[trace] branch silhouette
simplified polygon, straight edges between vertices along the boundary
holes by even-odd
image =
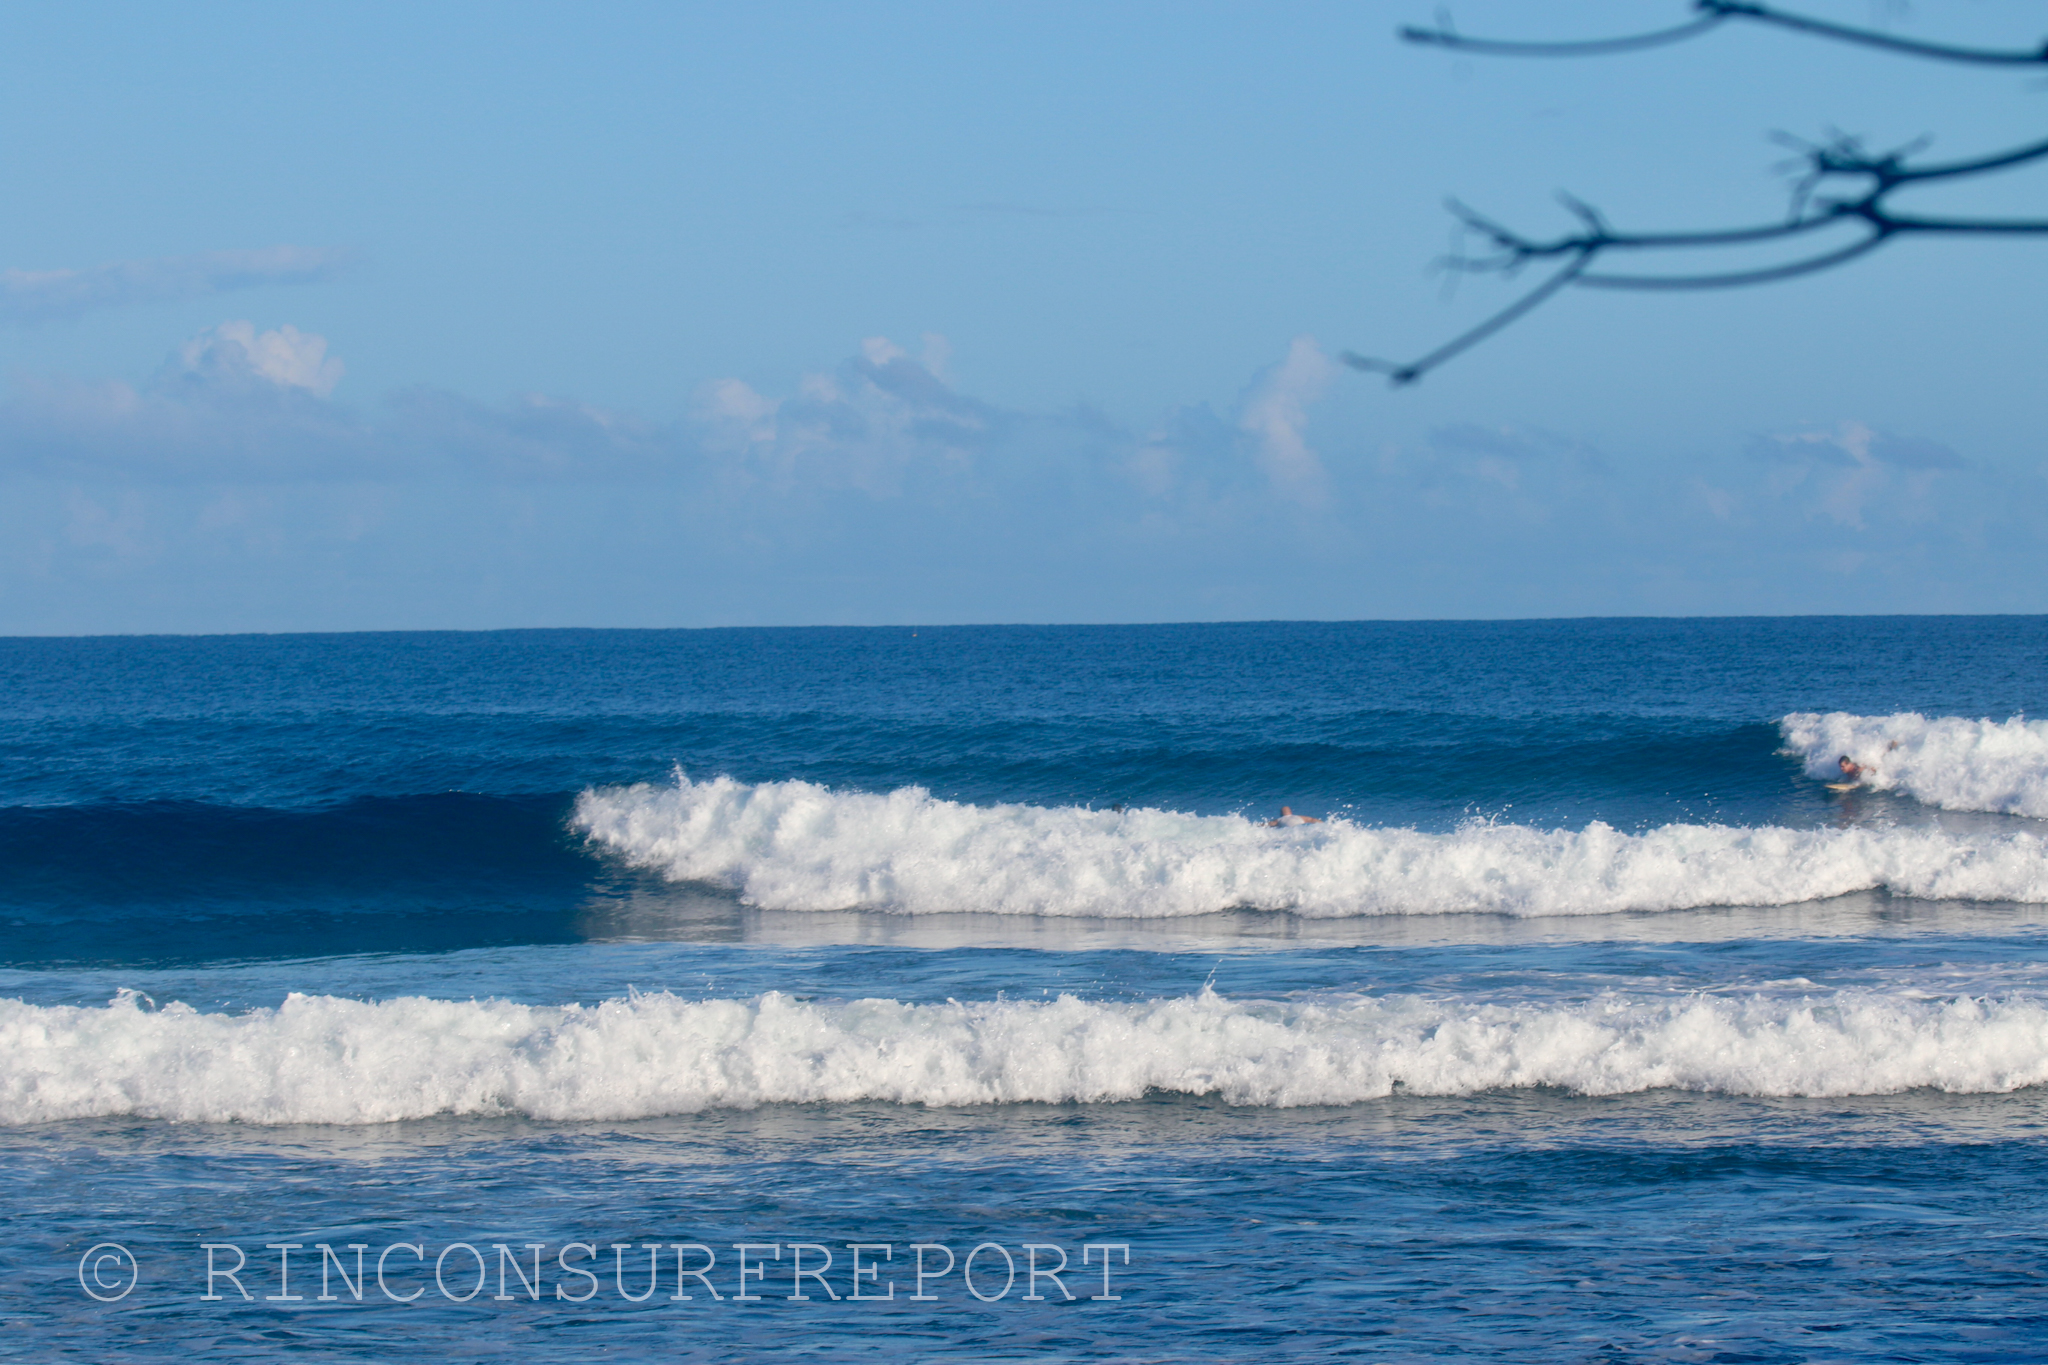
[[[1777,135],[1798,152],[1799,174],[1786,218],[1758,225],[1689,231],[1627,232],[1614,230],[1596,209],[1566,194],[1559,198],[1580,223],[1580,230],[1548,239],[1527,237],[1452,199],[1447,206],[1462,227],[1491,244],[1483,255],[1456,254],[1437,262],[1445,270],[1514,276],[1533,263],[1561,262],[1546,280],[1485,320],[1418,359],[1399,363],[1346,352],[1341,359],[1356,369],[1386,374],[1394,385],[1408,384],[1516,321],[1567,287],[1639,290],[1717,289],[1775,282],[1834,268],[1873,252],[1897,238],[1914,235],[2048,235],[2048,220],[1986,219],[1915,215],[1893,209],[1889,196],[1914,184],[1986,174],[2048,158],[2048,139],[1956,162],[1912,164],[1925,140],[1886,152],[1870,153],[1856,137],[1838,133],[1819,144]],[[1699,18],[1671,28],[1619,38],[1566,42],[1522,42],[1472,38],[1456,33],[1445,19],[1435,29],[1403,28],[1403,39],[1462,52],[1522,56],[1586,56],[1637,50],[1696,38],[1732,20],[1744,20],[1926,59],[1982,65],[2048,66],[2048,43],[2031,50],[1989,50],[1913,41],[1737,0],[1694,0]],[[1857,238],[1767,267],[1689,274],[1600,273],[1590,268],[1607,254],[1724,248],[1796,239],[1844,228]]]

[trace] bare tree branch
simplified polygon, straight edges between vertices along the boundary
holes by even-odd
[[[1885,220],[1893,231],[1902,233],[2035,235],[2048,233],[2048,220],[1975,220],[1942,218],[1934,219],[1892,216]]]
[[[1557,42],[1480,39],[1465,37],[1446,26],[1434,29],[1405,26],[1398,31],[1403,40],[1485,55],[1542,56],[1570,57],[1611,54],[1665,45],[1703,35],[1730,18],[1741,18],[1833,39],[1931,59],[1994,65],[2048,65],[2048,43],[2031,50],[1993,50],[1968,48],[1904,39],[1875,30],[1855,28],[1739,0],[1695,0],[1702,17],[1671,28],[1619,38]]]
[[[1594,230],[1545,241],[1530,240],[1480,215],[1454,199],[1447,205],[1466,227],[1491,239],[1499,255],[1485,258],[1451,257],[1439,263],[1445,267],[1476,272],[1501,271],[1533,259],[1577,254],[1589,250],[1630,249],[1676,249],[1751,244],[1797,236],[1839,223],[1851,210],[1832,204],[1820,211],[1783,222],[1740,228],[1678,232],[1616,233],[1602,224]]]
[[[2048,158],[2048,139],[1965,160],[1921,165],[1908,164],[1928,140],[1880,153],[1867,152],[1859,138],[1834,131],[1826,143],[1814,143],[1779,134],[1777,139],[1800,152],[1788,216],[1779,222],[1722,229],[1652,232],[1616,232],[1595,208],[1565,193],[1559,197],[1582,229],[1550,239],[1531,239],[1452,199],[1447,206],[1462,226],[1490,244],[1485,255],[1455,254],[1436,263],[1447,270],[1514,276],[1532,262],[1558,259],[1565,263],[1542,284],[1481,323],[1415,361],[1401,363],[1344,354],[1354,368],[1387,374],[1395,385],[1407,384],[1519,319],[1566,287],[1639,290],[1717,289],[1768,283],[1824,271],[1871,253],[1897,237],[1919,234],[2048,235],[2048,220],[1987,220],[1901,214],[1886,202],[1895,191],[1921,183],[1980,175]],[[1995,51],[1905,40],[1736,0],[1694,0],[1701,17],[1673,28],[1618,39],[1562,43],[1523,43],[1467,38],[1452,31],[1447,20],[1437,29],[1403,28],[1402,38],[1461,51],[1509,55],[1588,55],[1636,50],[1695,37],[1730,19],[1744,19],[1928,59],[2003,65],[2048,65],[2048,45],[2032,51]],[[1863,236],[1845,246],[1753,269],[1670,275],[1595,273],[1591,268],[1604,253],[1729,248],[1784,241],[1852,222],[1863,227]],[[1840,195],[1821,192],[1844,181],[1851,182]]]
[[[1630,37],[1573,42],[1529,42],[1470,39],[1446,29],[1427,29],[1405,26],[1399,30],[1401,38],[1410,42],[1439,45],[1454,50],[1492,55],[1539,56],[1562,56],[1569,57],[1610,54],[1644,49],[1686,40],[1700,35],[1717,26],[1729,16],[1722,14],[1711,14],[1672,28]]]
[[[1886,173],[1889,183],[1898,184],[1959,176],[1972,175],[2005,168],[2048,156],[2048,139],[2040,142],[1974,160],[1910,169],[1899,167],[1890,168]],[[1869,168],[1855,168],[1863,173],[1878,174],[1876,170]]]
[[[1717,17],[1739,17],[1860,45],[1869,46],[1925,58],[1977,64],[2002,65],[2048,64],[2048,43],[2031,50],[1991,50],[1966,48],[1903,39],[1877,31],[1850,27],[1774,9],[1761,4],[1741,3],[1736,0],[1696,0],[1696,7]]]
[[[1584,287],[1637,290],[1685,290],[1736,287],[1772,282],[1828,269],[1870,252],[1884,243],[1890,233],[1879,231],[1845,248],[1802,260],[1748,271],[1686,276],[1647,276],[1581,275],[1576,283]]]

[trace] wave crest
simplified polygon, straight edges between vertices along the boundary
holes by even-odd
[[[1249,1106],[1345,1105],[1404,1091],[1441,1096],[1540,1086],[1602,1096],[1662,1088],[1754,1095],[1863,1095],[1925,1088],[1991,1094],[2048,1082],[2048,1005],[2034,999],[1933,1001],[1907,992],[1836,992],[1819,997],[1610,997],[1562,1005],[1500,1004],[1403,996],[1241,1003],[1206,992],[1143,1002],[806,1003],[772,993],[750,1001],[641,995],[580,1008],[406,998],[374,1003],[293,994],[280,1008],[208,1015],[178,1004],[151,1012],[126,993],[104,1008],[42,1007],[0,1000],[0,1124],[124,1115],[199,1122],[364,1124],[443,1115],[521,1115],[544,1120],[618,1120],[778,1103],[886,1102],[957,1105],[1129,1102],[1154,1092],[1208,1095]]]
[[[2030,833],[1968,837],[1937,830],[1749,828],[1679,824],[1628,835],[1598,822],[1581,831],[1546,831],[1510,824],[1473,823],[1447,834],[1363,827],[1342,821],[1278,831],[1235,816],[956,803],[910,787],[883,795],[838,792],[798,781],[746,785],[727,778],[695,783],[680,775],[676,784],[586,790],[572,818],[593,842],[675,880],[723,884],[762,908],[817,911],[865,908],[907,913],[967,912],[1124,918],[1187,916],[1248,907],[1322,918],[1477,911],[1523,916],[1572,915],[1733,905],[1783,905],[1876,889],[1921,898],[2048,902],[2048,842]]]
[[[1914,712],[1872,717],[1837,712],[1789,714],[1779,722],[1788,752],[1801,757],[1807,775],[1830,780],[1839,777],[1838,759],[1845,754],[1864,768],[1863,782],[1876,789],[1900,791],[1927,805],[1950,810],[1993,812],[2048,819],[2048,723],[2015,717],[2002,722],[1948,718],[1930,719]]]

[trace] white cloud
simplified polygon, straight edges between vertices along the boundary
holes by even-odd
[[[1285,359],[1258,382],[1243,407],[1239,425],[1256,439],[1255,458],[1278,492],[1306,505],[1318,505],[1327,500],[1327,478],[1318,453],[1306,443],[1307,405],[1322,394],[1338,368],[1310,336],[1295,338]]]
[[[342,379],[345,368],[340,359],[327,356],[327,338],[302,332],[290,324],[258,334],[250,321],[228,321],[181,344],[177,354],[186,373],[206,380],[236,382],[255,379],[286,388],[301,389],[325,399]]]
[[[842,364],[834,374],[805,375],[793,397],[775,401],[737,379],[718,379],[705,387],[697,409],[711,447],[737,459],[757,478],[782,491],[852,489],[878,497],[899,497],[909,480],[964,477],[976,472],[976,456],[1026,419],[962,395],[940,375],[951,349],[942,336],[925,335],[923,360],[915,359],[885,336],[862,341],[859,356]]]
[[[907,353],[885,336],[875,336],[863,340],[861,344],[862,355],[871,366],[883,366],[905,357]]]
[[[714,381],[706,387],[702,409],[706,418],[714,422],[728,422],[737,424],[746,430],[751,439],[765,439],[772,435],[772,420],[779,405],[737,378]]]
[[[199,297],[243,288],[320,282],[334,277],[352,261],[351,253],[332,248],[280,245],[262,249],[219,251],[193,255],[120,261],[86,269],[0,270],[0,321],[35,322],[76,316],[91,310]]]
[[[1848,419],[1832,430],[1811,430],[1774,434],[1751,443],[1751,453],[1772,461],[1783,471],[1771,480],[1781,493],[1805,487],[1813,494],[1815,512],[1843,526],[1865,530],[1878,507],[1906,520],[1924,520],[1933,483],[1949,472],[1966,468],[1966,462],[1951,448],[1935,441],[1880,431],[1863,422]]]
[[[328,355],[326,339],[286,326],[261,334],[247,321],[224,323],[180,345],[152,383],[140,389],[119,381],[82,382],[64,378],[16,380],[13,394],[0,407],[0,447],[6,470],[44,476],[184,481],[212,479],[291,479],[347,477],[368,469],[389,468],[392,446],[327,397],[342,375],[342,362]]]

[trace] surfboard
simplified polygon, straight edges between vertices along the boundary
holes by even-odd
[[[1840,792],[1853,790],[1863,784],[1857,782],[1835,782],[1825,784],[1829,790]]]

